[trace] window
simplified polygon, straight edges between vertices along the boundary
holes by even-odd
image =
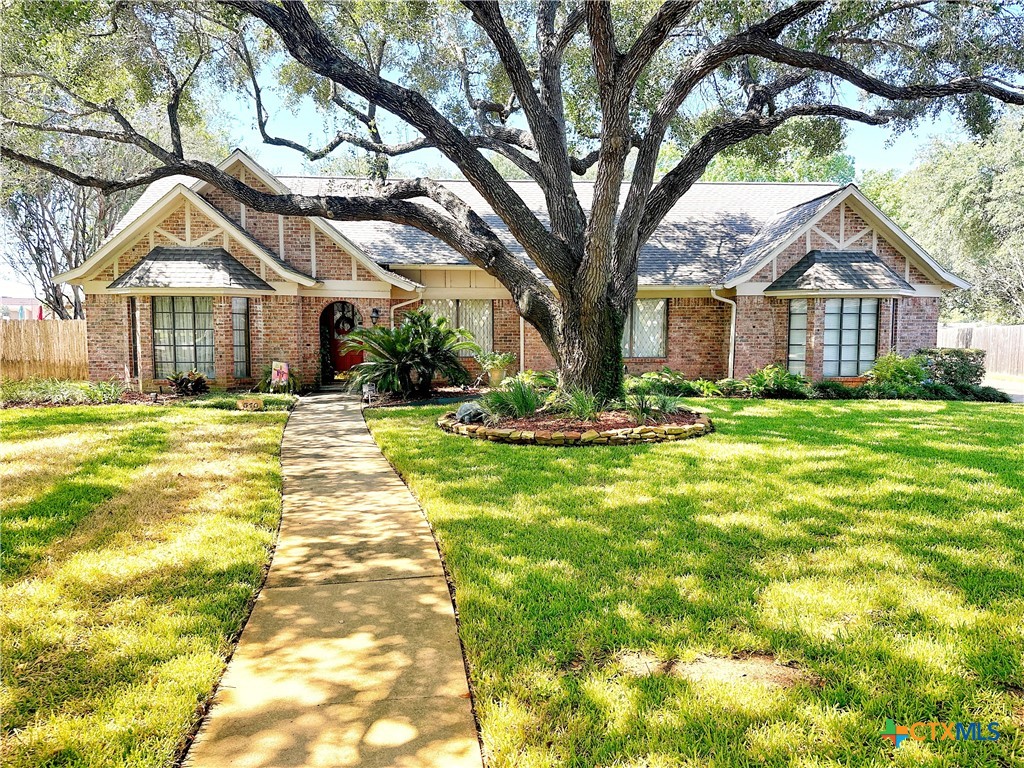
[[[233,297],[232,302],[233,354],[234,366],[234,378],[250,378],[250,345],[249,322],[249,299],[244,297]]]
[[[624,358],[657,358],[666,356],[667,318],[667,303],[665,299],[637,299],[627,316],[622,341],[622,353]]]
[[[825,305],[825,317],[823,371],[824,377],[849,376],[858,376],[870,370],[876,358],[878,306],[878,299],[852,299],[828,299]]]
[[[493,338],[493,319],[492,300],[442,299],[440,300],[425,300],[421,306],[435,315],[446,317],[453,327],[465,329],[471,333],[474,341],[485,352],[492,352]],[[463,357],[469,357],[473,354],[466,349],[458,353]]]
[[[159,296],[153,298],[153,336],[155,377],[164,379],[175,372],[196,369],[211,379],[214,375],[213,306],[212,297],[169,297]]]
[[[807,299],[794,299],[790,301],[789,314],[788,341],[788,355],[787,359],[789,372],[794,374],[805,375],[806,371],[806,340],[808,305]]]

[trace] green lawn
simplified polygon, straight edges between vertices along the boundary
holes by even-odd
[[[56,766],[172,766],[198,722],[263,578],[280,518],[279,444],[286,414],[140,406],[89,406],[0,411],[0,505],[3,509],[3,569],[0,584],[0,638],[2,646],[3,765],[29,768]]]
[[[489,766],[632,766],[1024,766],[1024,406],[922,402],[809,402],[702,400],[719,431],[702,439],[652,446],[580,449],[497,445],[443,434],[432,424],[442,408],[383,409],[366,412],[374,435],[422,501],[454,579],[462,629]],[[686,662],[701,654],[771,653],[822,681],[775,689],[756,683],[691,682],[676,675],[626,675],[619,655],[630,651]],[[998,722],[999,741],[906,741],[897,751],[878,735],[887,717],[904,726],[919,721]]]

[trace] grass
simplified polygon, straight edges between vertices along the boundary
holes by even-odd
[[[280,516],[279,443],[286,415],[142,406],[91,406],[0,411],[0,503],[4,510],[4,565],[0,587],[0,635],[2,642],[3,765],[12,767],[85,766],[165,767],[174,765],[220,676],[268,564]]]
[[[484,744],[491,768],[723,766],[1024,766],[1024,407],[977,403],[702,400],[689,402],[709,412],[719,431],[706,438],[662,445],[587,449],[501,445],[440,434],[432,422],[445,408],[382,409],[366,412],[375,438],[418,495],[435,530],[453,580]],[[782,688],[625,674],[618,656],[631,651],[686,662],[701,654],[769,653],[820,678],[821,683]],[[907,741],[896,751],[878,735],[887,717],[905,726],[918,721],[998,722],[1002,737],[994,741]]]

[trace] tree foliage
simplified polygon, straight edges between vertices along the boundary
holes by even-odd
[[[913,170],[903,174],[867,174],[861,185],[867,193],[930,253],[973,284],[973,288],[944,297],[943,314],[950,319],[1024,323],[1024,194],[1024,113],[1016,111],[1000,120],[988,137],[958,141],[938,140],[923,152]]]
[[[1024,55],[1019,9],[1013,5],[889,0],[853,3],[761,0],[596,2],[445,0],[441,2],[365,0],[344,3],[246,0],[188,3],[95,1],[38,3],[11,1],[0,22],[0,32],[15,43],[0,51],[3,138],[0,156],[111,193],[180,172],[217,185],[252,208],[284,215],[315,215],[340,220],[385,220],[419,228],[439,238],[501,282],[552,352],[564,383],[610,397],[621,390],[620,334],[636,292],[638,252],[670,209],[717,157],[728,153],[785,158],[804,146],[808,158],[827,157],[841,148],[842,120],[908,129],[919,119],[948,109],[973,132],[990,131],[1003,103],[1024,103],[1020,77]],[[311,162],[353,149],[366,155],[369,182],[331,196],[275,195],[256,191],[186,151],[183,135],[202,122],[202,95],[213,89],[246,97],[265,142],[292,148]],[[481,217],[441,183],[429,178],[388,181],[389,160],[427,148],[437,150],[479,191],[544,277],[516,257]],[[68,133],[139,148],[150,160],[135,173],[116,174],[46,155],[46,136]],[[490,158],[497,155],[538,183],[548,210],[543,219],[522,200]],[[291,109],[308,103],[323,116],[317,127],[293,125],[266,107],[270,89]],[[162,114],[168,129],[159,135],[134,123],[138,114]],[[584,209],[572,181],[588,173],[594,177],[592,198]],[[657,171],[665,143],[678,147],[678,161]]]

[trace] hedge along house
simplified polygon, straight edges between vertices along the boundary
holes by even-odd
[[[85,288],[90,378],[134,378],[146,390],[161,385],[173,371],[198,368],[222,388],[249,386],[272,360],[286,361],[305,383],[359,363],[359,356],[341,352],[345,335],[358,325],[394,325],[408,309],[424,307],[469,330],[483,349],[517,353],[520,368],[550,369],[554,362],[535,331],[520,318],[509,294],[498,282],[437,239],[413,228],[384,222],[334,222],[318,218],[295,218],[253,211],[214,187],[187,177],[170,177],[150,185],[101,247],[82,266],[57,278]],[[637,297],[623,337],[624,362],[631,373],[670,367],[695,378],[741,377],[771,362],[812,378],[858,378],[889,348],[905,354],[936,343],[940,291],[969,285],[943,269],[851,184],[697,183],[679,202],[640,253]],[[274,176],[237,150],[219,166],[253,187],[278,193],[327,194],[353,184],[353,179]],[[519,245],[467,181],[444,182],[492,226],[510,250],[529,262]],[[533,182],[510,182],[530,207],[543,216],[542,196]],[[591,190],[590,182],[578,182],[575,190],[586,208]]]

